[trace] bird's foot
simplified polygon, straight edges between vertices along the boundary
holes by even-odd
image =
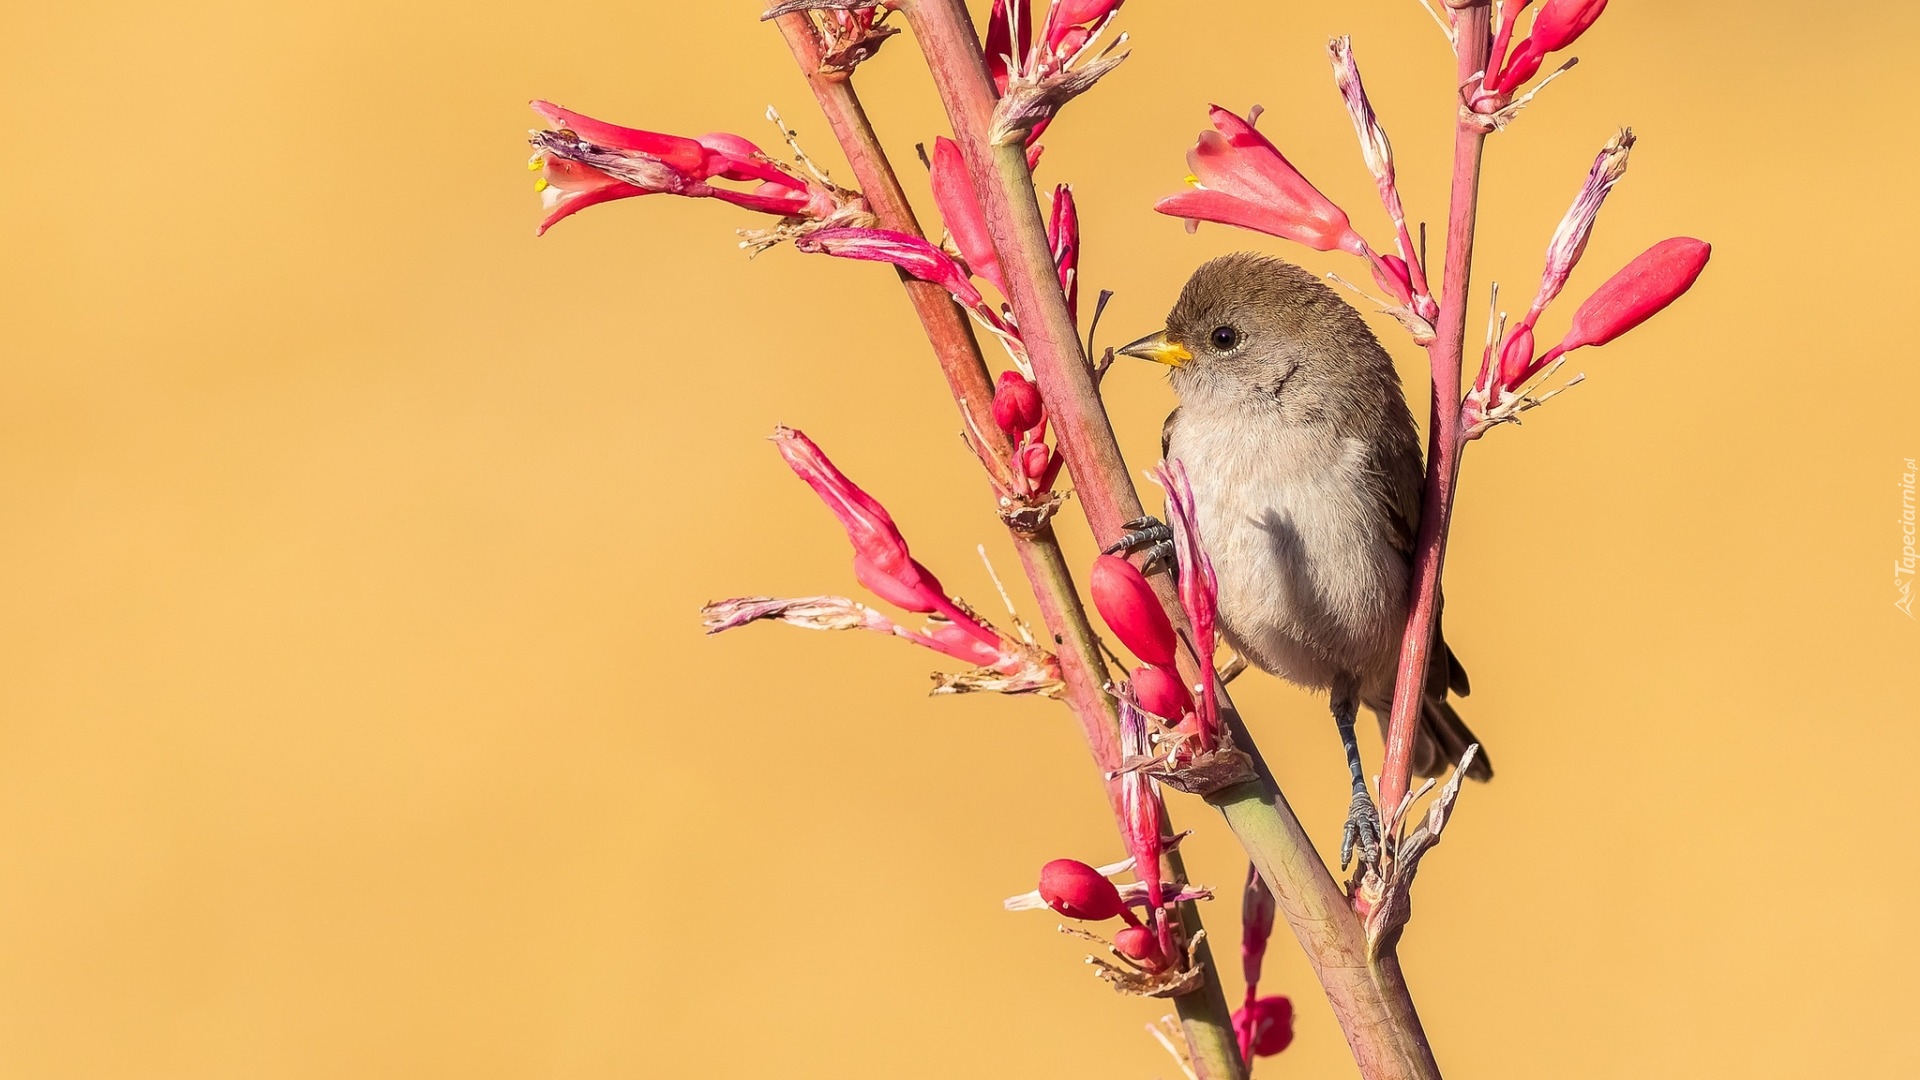
[[[1124,523],[1123,528],[1127,530],[1119,540],[1105,549],[1106,554],[1143,554],[1141,565],[1143,572],[1150,574],[1162,571],[1177,572],[1177,563],[1172,529],[1155,518],[1146,516]]]
[[[1383,834],[1379,814],[1371,797],[1363,784],[1355,787],[1343,834],[1340,853],[1342,871],[1349,866],[1354,849],[1358,848],[1363,867],[1377,862]]]

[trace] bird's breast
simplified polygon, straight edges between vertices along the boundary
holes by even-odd
[[[1231,644],[1257,666],[1306,686],[1325,687],[1342,671],[1363,674],[1394,653],[1404,621],[1407,565],[1392,543],[1364,442],[1322,429],[1192,415],[1184,406],[1168,446],[1168,458],[1183,461],[1193,486],[1198,526],[1220,582],[1220,622]]]

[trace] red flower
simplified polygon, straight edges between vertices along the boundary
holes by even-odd
[[[1078,275],[1077,271],[1080,243],[1080,236],[1076,206],[1069,185],[1062,184],[1055,187],[1048,230],[1051,249],[1070,316],[1077,322]]]
[[[797,250],[858,260],[886,262],[898,267],[917,279],[942,286],[961,304],[988,318],[997,320],[961,266],[948,255],[922,238],[907,233],[875,228],[832,227],[815,230],[795,240]]]
[[[1154,208],[1162,213],[1187,219],[1234,225],[1293,240],[1323,251],[1338,249],[1365,257],[1369,248],[1353,229],[1346,214],[1313,186],[1249,121],[1216,105],[1209,112],[1215,131],[1203,132],[1188,156],[1194,189],[1160,199]]]
[[[1711,255],[1711,245],[1696,239],[1678,236],[1654,245],[1600,286],[1577,310],[1567,336],[1535,366],[1542,367],[1562,354],[1583,347],[1605,345],[1646,321],[1687,292],[1703,271]]]
[[[854,550],[855,578],[881,598],[904,609],[931,616],[923,630],[912,630],[846,597],[818,596],[791,599],[744,597],[711,603],[702,608],[707,630],[713,634],[765,619],[820,630],[863,629],[892,635],[976,665],[976,671],[936,676],[936,693],[987,690],[1008,693],[1055,693],[1061,688],[1057,658],[1035,647],[1023,631],[1019,639],[1003,634],[974,615],[963,603],[947,595],[935,575],[912,557],[905,540],[884,507],[840,472],[805,434],[782,427],[772,437],[791,469],[811,486],[840,521]]]
[[[530,133],[536,152],[529,167],[543,172],[536,185],[549,212],[536,230],[541,234],[558,221],[589,206],[616,199],[659,193],[714,198],[767,214],[815,222],[866,218],[864,203],[857,195],[800,174],[766,156],[751,142],[734,134],[716,133],[693,139],[612,125],[540,100],[531,107],[554,127]],[[754,184],[746,190],[714,185],[714,179]]]
[[[957,144],[945,137],[937,137],[930,165],[930,180],[935,203],[949,235],[973,274],[991,283],[1005,296],[1006,288],[981,205]]]
[[[1251,1045],[1254,1056],[1272,1056],[1284,1051],[1293,1041],[1293,1009],[1290,999],[1284,996],[1275,995],[1261,998],[1233,1013],[1233,1022],[1236,1029],[1245,1032],[1250,1028],[1250,1037],[1243,1037]]]
[[[1171,668],[1178,643],[1167,615],[1143,574],[1127,560],[1115,555],[1102,555],[1096,559],[1091,575],[1089,588],[1094,604],[1109,627],[1125,646],[1145,663]]]
[[[1510,94],[1538,72],[1548,54],[1567,48],[1594,23],[1607,6],[1607,0],[1548,0],[1535,17],[1528,37],[1516,46],[1497,77],[1488,81],[1487,89],[1496,94]]]

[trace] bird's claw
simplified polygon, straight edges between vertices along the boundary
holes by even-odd
[[[1105,549],[1106,554],[1131,554],[1142,553],[1141,570],[1147,574],[1178,570],[1172,529],[1150,515],[1125,522],[1123,528],[1127,530],[1119,540]]]
[[[1378,811],[1368,792],[1363,786],[1355,788],[1344,830],[1340,853],[1342,871],[1349,866],[1353,851],[1358,848],[1363,866],[1370,865],[1377,861],[1383,834]]]

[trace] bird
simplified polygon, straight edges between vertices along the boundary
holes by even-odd
[[[1195,525],[1219,579],[1218,624],[1228,645],[1250,665],[1307,689],[1327,692],[1355,792],[1340,847],[1343,868],[1357,845],[1365,863],[1373,860],[1382,831],[1367,787],[1353,725],[1360,704],[1375,712],[1386,733],[1411,594],[1411,565],[1425,475],[1415,424],[1392,361],[1359,312],[1311,273],[1280,258],[1243,252],[1212,259],[1190,275],[1160,330],[1116,351],[1165,365],[1178,402],[1162,429],[1162,459],[1182,463],[1192,487]],[[1423,777],[1437,775],[1479,741],[1447,699],[1471,690],[1466,671],[1441,637],[1437,623],[1412,768]],[[1149,551],[1149,564],[1169,561],[1171,533],[1157,519],[1142,517],[1110,551]],[[1491,779],[1491,760],[1481,751],[1466,769],[1473,780]]]

